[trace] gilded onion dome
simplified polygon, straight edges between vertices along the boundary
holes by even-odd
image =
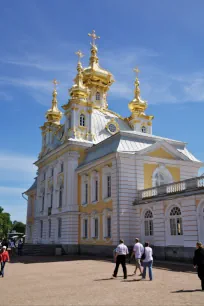
[[[95,43],[95,40],[100,38],[100,37],[96,35],[95,31],[93,30],[92,34],[88,34],[91,38],[92,36],[91,50],[91,54],[89,64],[89,66],[83,70],[83,78],[84,84],[90,88],[97,86],[102,88],[108,90],[111,85],[114,81],[112,74],[107,70],[104,69],[99,66],[99,62],[97,54],[98,53],[98,49]]]
[[[134,98],[128,105],[129,109],[130,109],[131,113],[140,114],[144,114],[144,112],[146,109],[148,105],[146,101],[142,100],[142,98],[140,96],[140,83],[138,79],[138,75],[137,74],[135,81],[135,88],[134,93],[135,97]],[[138,68],[134,69],[134,71],[138,74],[139,71]]]
[[[62,112],[58,109],[57,94],[56,85],[58,84],[56,80],[54,78],[53,83],[55,86],[55,87],[52,94],[53,97],[52,102],[52,108],[47,111],[46,116],[47,122],[52,123],[59,125],[60,125],[60,121],[62,117]]]
[[[70,95],[72,99],[85,98],[87,98],[88,94],[88,89],[83,83],[83,69],[82,65],[80,61],[80,58],[84,56],[82,52],[81,51],[77,51],[76,54],[77,54],[79,58],[77,66],[77,74],[74,80],[74,84],[73,85],[69,91]]]

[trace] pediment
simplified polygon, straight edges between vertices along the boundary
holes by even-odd
[[[140,151],[139,154],[141,155],[158,158],[164,159],[181,160],[188,160],[188,158],[179,152],[174,146],[169,143],[165,141],[159,141]]]

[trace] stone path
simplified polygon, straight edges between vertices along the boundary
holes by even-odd
[[[129,278],[124,281],[122,275],[122,268],[119,269],[119,274],[117,279],[110,279],[115,265],[111,262],[100,260],[75,258],[75,261],[68,257],[56,258],[44,258],[39,257],[34,259],[30,257],[28,258],[21,258],[22,262],[11,263],[7,264],[5,271],[5,277],[0,279],[0,305],[95,305],[156,305],[172,305],[204,305],[204,292],[200,292],[200,282],[195,273],[182,271],[190,269],[188,267],[180,269],[171,265],[163,267],[160,263],[160,267],[154,268],[154,280],[151,282],[147,280],[141,282],[139,276],[136,277],[132,276],[134,269],[133,265],[127,265]]]

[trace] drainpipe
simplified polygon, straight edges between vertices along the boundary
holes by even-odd
[[[117,228],[118,242],[119,244],[120,234],[120,212],[119,197],[119,172],[118,163],[119,155],[120,154],[116,153],[116,174],[117,190]]]
[[[28,198],[25,197],[25,193],[22,193],[22,197],[27,201],[28,201]]]

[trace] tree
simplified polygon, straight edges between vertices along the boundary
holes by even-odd
[[[1,240],[3,238],[7,238],[7,235],[12,226],[12,223],[10,219],[10,214],[3,211],[5,210],[0,206],[0,236]]]
[[[25,234],[26,225],[23,223],[15,220],[14,222],[13,220],[12,229],[13,230],[14,230],[18,233],[19,233]]]

